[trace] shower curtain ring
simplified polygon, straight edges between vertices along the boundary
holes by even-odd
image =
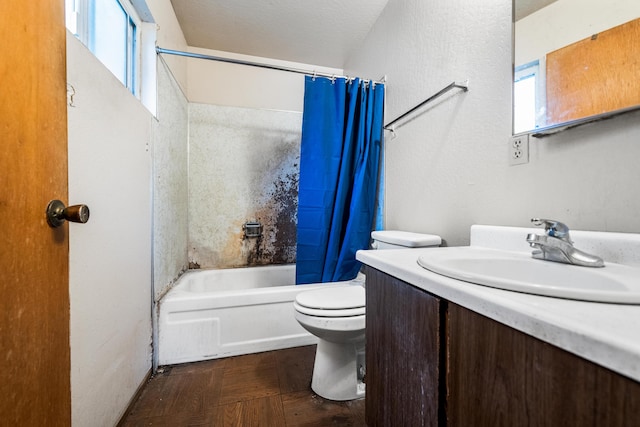
[[[315,81],[316,79],[317,73],[315,69],[313,72],[312,81]]]

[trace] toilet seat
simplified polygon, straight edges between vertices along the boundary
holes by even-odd
[[[339,310],[331,309],[332,310],[324,309],[313,309],[306,307],[300,305],[294,302],[294,307],[297,312],[304,314],[316,317],[330,317],[334,318],[343,317],[352,317],[356,316],[365,315],[365,308],[363,307],[352,309],[337,309]]]
[[[354,285],[349,285],[342,287],[333,287],[325,289],[321,289],[299,293],[294,302],[294,307],[298,312],[312,316],[325,317],[347,317],[365,315],[365,290],[362,286]]]

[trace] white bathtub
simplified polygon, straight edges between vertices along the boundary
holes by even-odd
[[[159,302],[158,364],[164,365],[204,360],[312,344],[317,343],[317,338],[310,334],[299,325],[294,316],[293,302],[298,292],[329,286],[341,286],[354,283],[362,284],[363,276],[351,281],[326,284],[295,285],[295,265],[276,265],[272,266],[214,270],[192,270],[184,274],[177,283]]]

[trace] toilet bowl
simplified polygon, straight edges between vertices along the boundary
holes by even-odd
[[[364,395],[364,385],[362,381],[364,374],[365,312],[365,290],[360,282],[347,285],[298,293],[294,304],[296,320],[308,331],[319,338],[316,353],[311,386],[313,391],[320,396],[332,400],[352,400]]]
[[[363,275],[359,274],[357,278],[343,285],[322,289],[300,292],[294,301],[295,317],[302,327],[319,339],[316,351],[311,387],[316,394],[326,399],[340,401],[351,400],[364,397],[365,393],[364,377],[365,373],[365,291]],[[441,237],[433,235],[388,230],[372,232],[373,249],[401,249],[437,246],[441,245]]]

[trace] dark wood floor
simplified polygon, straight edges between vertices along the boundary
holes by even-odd
[[[347,402],[336,402],[325,400],[311,391],[310,385],[316,346],[307,346],[295,348],[187,364],[163,367],[146,385],[137,400],[121,422],[119,426],[200,426],[283,427],[366,426],[364,419],[364,399]]]

